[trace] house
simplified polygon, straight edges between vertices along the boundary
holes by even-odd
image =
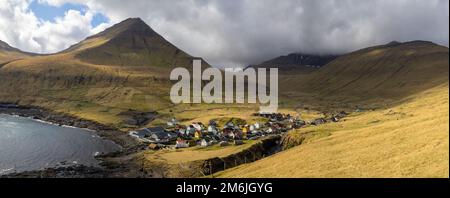
[[[313,125],[317,125],[315,126],[326,123],[326,120],[323,118],[317,118],[319,119],[315,119],[314,122],[313,120],[311,124]]]
[[[176,126],[180,123],[174,118],[171,119],[171,120],[167,122],[167,126],[172,127]]]
[[[228,133],[238,131],[240,130],[239,127],[235,126],[232,122],[228,122],[224,127],[223,129],[223,133],[227,134]]]
[[[250,125],[249,128],[250,131],[255,131],[256,129],[255,125]]]
[[[195,131],[194,136],[195,138],[199,139],[203,137],[203,135],[201,131]]]
[[[214,120],[210,120],[208,125],[211,126],[217,127],[218,125],[216,121]]]
[[[193,125],[188,125],[190,126],[187,126],[185,135],[189,136],[193,136],[197,130],[196,129]]]
[[[234,132],[229,132],[227,135],[227,137],[232,138],[230,139],[235,139],[236,136]]]
[[[188,126],[191,128],[192,128],[197,131],[202,131],[203,129],[203,127],[201,123],[192,123],[192,124]]]
[[[243,127],[242,132],[242,136],[243,138],[247,138],[247,134],[250,132],[249,127],[248,125],[247,125]]]
[[[135,138],[139,139],[146,138],[144,137],[148,136],[148,131],[145,129],[139,129],[141,130],[137,130],[129,132],[129,135]]]
[[[294,122],[293,126],[292,124],[292,128],[293,128],[297,129],[302,127],[303,126],[307,124],[305,121],[298,119],[297,118]]]
[[[250,126],[246,125],[242,128],[242,132],[245,133],[249,132],[249,127]]]
[[[331,117],[331,121],[336,122],[337,122],[341,119],[338,118],[340,117],[335,116]]]
[[[130,136],[134,137],[140,140],[140,141],[154,143],[166,143],[173,140],[179,136],[175,133],[171,132],[166,132],[164,128],[162,127],[152,127],[129,132]]]
[[[200,146],[203,147],[208,147],[210,144],[204,139],[202,139],[200,143]]]
[[[209,125],[207,130],[208,132],[214,134],[215,136],[218,132],[218,129],[214,126],[213,125]]]
[[[176,143],[175,148],[187,148],[189,147],[189,143],[185,140],[177,140]]]
[[[202,131],[203,127],[199,124],[195,123],[191,125],[198,131]]]
[[[165,129],[162,127],[153,127],[149,128],[144,128],[139,130],[131,131],[129,134],[134,137],[139,138],[143,138],[150,137],[152,133],[156,133],[165,132]]]

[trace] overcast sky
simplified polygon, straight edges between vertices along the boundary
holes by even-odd
[[[264,61],[270,58],[294,52],[325,54],[340,54],[373,45],[386,43],[392,41],[428,40],[449,47],[449,0],[302,0],[219,0],[215,1],[197,0],[131,0],[127,1],[119,0],[0,0],[0,39],[21,50],[42,53],[48,53],[60,51],[85,38],[129,17],[140,17],[156,31],[168,40],[191,55],[202,57],[215,66],[243,66]]]

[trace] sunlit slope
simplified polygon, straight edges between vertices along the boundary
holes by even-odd
[[[24,105],[34,105],[74,115],[108,124],[120,125],[124,119],[119,114],[130,110],[147,111],[159,111],[173,106],[168,95],[172,83],[169,79],[169,75],[174,66],[192,68],[191,63],[194,57],[188,55],[162,38],[140,19],[128,19],[112,27],[77,44],[62,52],[50,55],[24,58],[10,62],[0,67],[0,102],[12,102]],[[203,66],[209,66],[206,62]]]
[[[449,54],[448,48],[424,41],[412,41],[414,42],[400,43],[393,42],[386,45],[378,46],[364,49],[339,57],[323,67],[319,70],[309,75],[296,75],[295,73],[285,74],[280,77],[280,89],[282,94],[291,98],[296,98],[303,99],[306,97],[313,97],[314,101],[325,101],[325,103],[337,101],[343,103],[366,102],[370,100],[376,101],[385,100],[388,102],[397,100],[428,89],[446,82],[448,82],[449,66],[448,64]]]
[[[449,89],[448,83],[423,92],[415,94],[400,101],[393,107],[355,114],[348,118],[343,122],[328,124],[318,127],[315,131],[332,135],[315,139],[308,142],[259,161],[234,168],[218,174],[222,177],[445,177],[449,178]]]
[[[0,67],[7,63],[11,61],[20,59],[34,55],[35,54],[27,53],[23,52],[17,49],[12,47],[6,43],[2,41],[0,41]]]
[[[10,63],[0,68],[0,101],[18,103],[22,105],[33,105],[75,115],[107,124],[120,124],[121,120],[117,115],[122,112],[132,109],[143,111],[154,111],[171,106],[167,93],[171,84],[168,78],[168,70],[160,67],[135,66],[131,67],[111,66],[87,64],[62,55],[55,55],[21,60]]]
[[[291,133],[294,137],[309,136],[306,142],[262,160],[218,173],[222,177],[449,177],[449,98],[448,76],[449,62],[448,48],[428,42],[416,41],[406,43],[395,43],[363,49],[340,57],[313,73],[307,75],[281,74],[280,85],[283,105],[298,108],[310,105],[326,111],[341,109],[352,112],[350,116],[337,123],[329,123],[321,126],[304,128]],[[363,112],[354,112],[356,104],[362,108]]]
[[[167,41],[160,35],[153,30],[139,18],[130,18],[107,29],[99,34],[89,37],[84,41],[71,47],[63,52],[68,53],[74,53],[75,57],[89,63],[106,65],[125,66],[138,66],[181,67],[191,67],[193,58],[194,58],[176,47]]]

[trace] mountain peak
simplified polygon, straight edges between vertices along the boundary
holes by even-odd
[[[93,64],[127,66],[150,66],[171,67],[178,66],[189,67],[194,58],[172,44],[156,32],[140,18],[129,18],[114,25],[95,35],[94,35],[64,51],[66,53],[74,53],[76,58]]]
[[[159,36],[156,32],[141,19],[139,18],[129,18],[125,20],[112,26],[97,34],[87,38],[89,39],[93,38],[104,37],[110,39],[121,35],[122,34],[131,34],[139,36]]]
[[[137,17],[135,18],[129,18],[121,22],[122,23],[141,23],[145,24],[145,23],[141,18]]]

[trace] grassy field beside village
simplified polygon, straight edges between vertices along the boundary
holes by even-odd
[[[248,164],[227,170],[215,175],[222,177],[449,177],[449,88],[446,84],[404,99],[389,108],[356,113],[346,118],[343,122],[327,124],[311,129],[300,129],[297,133],[302,133],[312,130],[327,134],[319,138],[313,139],[298,146],[253,163]]]

